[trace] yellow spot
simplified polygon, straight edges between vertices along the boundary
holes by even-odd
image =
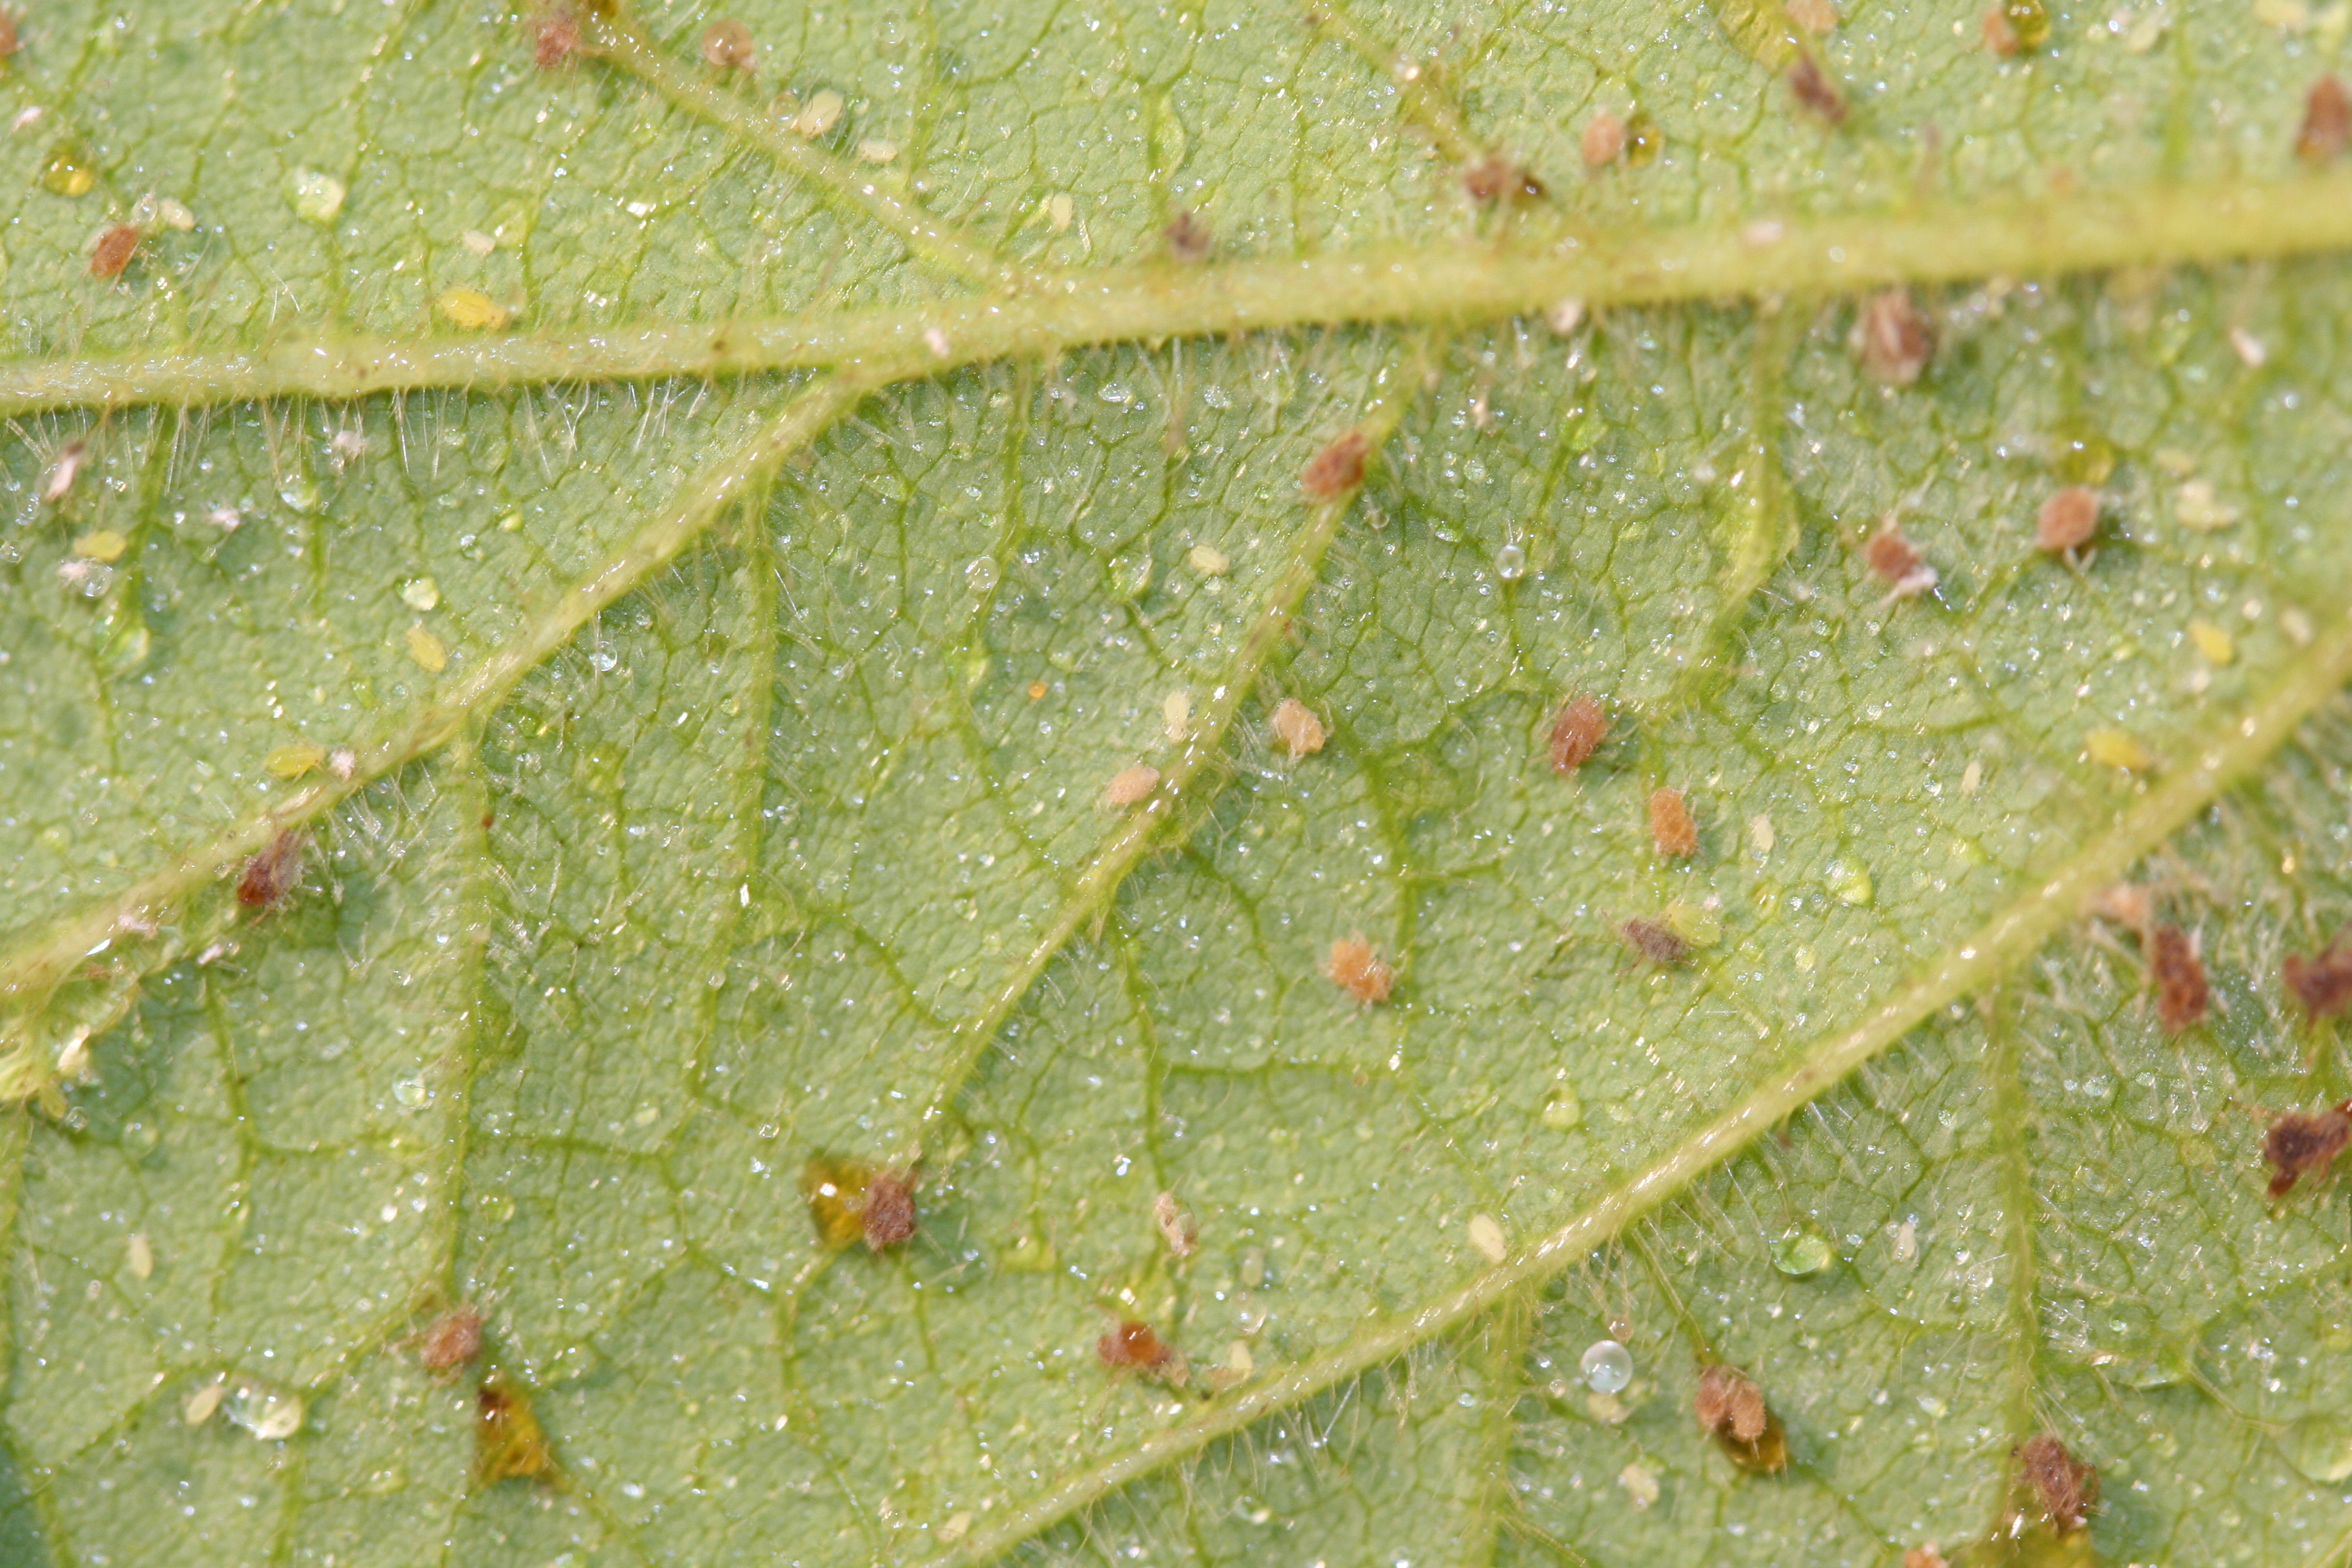
[[[1776,834],[1769,816],[1759,814],[1750,818],[1748,825],[1748,841],[1755,857],[1760,860],[1769,856],[1776,843]]]
[[[1663,922],[1676,937],[1694,949],[1710,948],[1721,942],[1722,922],[1719,910],[1704,905],[1676,901],[1664,910]]]
[[[512,314],[480,290],[465,287],[456,287],[445,290],[436,298],[436,306],[442,315],[455,325],[466,331],[497,330],[506,327]]]
[[[444,641],[419,624],[411,627],[404,637],[405,647],[412,659],[427,673],[437,674],[443,672],[448,665],[448,649]]]
[[[2235,654],[2234,639],[2223,629],[2209,622],[2200,620],[2191,622],[2187,629],[2192,643],[2205,658],[2215,665],[2227,665],[2233,661]]]
[[[2157,760],[2139,742],[2126,732],[2117,730],[2096,730],[2087,733],[2084,739],[2084,749],[2091,762],[2096,765],[2142,773],[2153,770]]]
[[[832,89],[824,89],[814,95],[791,121],[791,130],[805,138],[814,138],[824,134],[839,122],[845,108],[845,100],[841,93]]]
[[[1237,1339],[1231,1342],[1227,1348],[1225,1366],[1234,1373],[1245,1377],[1255,1371],[1254,1357],[1246,1342]]]
[[[1482,1214],[1473,1216],[1468,1223],[1467,1231],[1471,1247],[1490,1263],[1500,1264],[1508,1257],[1508,1248],[1500,1225],[1491,1216]]]
[[[411,608],[420,613],[431,612],[441,602],[437,584],[433,577],[425,576],[410,580],[403,584],[400,590],[400,596]]]
[[[899,148],[893,142],[881,139],[865,139],[856,143],[856,152],[860,161],[879,164],[887,163],[898,158]]]
[[[323,748],[309,743],[299,743],[274,749],[264,759],[264,769],[274,777],[291,780],[315,771],[327,761],[328,754]]]
[[[127,551],[129,542],[126,536],[119,531],[102,530],[83,536],[74,542],[72,553],[80,558],[109,563],[119,561]]]
[[[1972,761],[1965,767],[1959,784],[1959,793],[1964,797],[1973,797],[1982,785],[1983,769],[1980,761]]]
[[[1843,902],[1858,907],[1870,905],[1874,896],[1874,887],[1868,868],[1858,862],[1832,862],[1828,868],[1825,879],[1830,891]]]
[[[96,172],[82,149],[70,140],[58,143],[52,148],[41,177],[41,184],[51,193],[68,197],[78,197],[88,193],[95,184]]]
[[[1646,1510],[1657,1501],[1662,1492],[1656,1476],[1638,1462],[1631,1462],[1622,1469],[1617,1479],[1627,1493],[1630,1501],[1636,1510]]]
[[[1180,689],[1168,693],[1162,704],[1164,729],[1167,739],[1172,743],[1181,745],[1191,737],[1190,721],[1192,710],[1192,700],[1189,689]]]
[[[1230,568],[1230,559],[1224,552],[1209,545],[1195,545],[1188,552],[1187,563],[1194,571],[1205,576],[1214,577],[1223,575]]]
[[[937,1533],[938,1542],[943,1545],[951,1545],[961,1539],[969,1531],[974,1517],[968,1510],[952,1514],[940,1528]]]
[[[800,1185],[822,1244],[829,1249],[838,1250],[863,1237],[866,1194],[873,1174],[871,1167],[856,1161],[821,1155],[811,1158],[803,1166]]]
[[[1066,232],[1070,226],[1075,217],[1075,199],[1067,193],[1055,193],[1045,199],[1044,208],[1050,226],[1055,233]]]
[[[155,1267],[154,1254],[149,1238],[144,1234],[133,1234],[127,1238],[128,1267],[135,1279],[145,1280],[152,1277]]]

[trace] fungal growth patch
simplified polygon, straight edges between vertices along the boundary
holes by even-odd
[[[1689,858],[1699,851],[1698,831],[1681,791],[1662,787],[1652,792],[1647,800],[1648,823],[1655,851],[1660,857],[1672,859]]]
[[[1372,946],[1359,934],[1333,941],[1327,957],[1324,970],[1328,977],[1362,1006],[1388,1002],[1394,984],[1394,970],[1379,957]]]
[[[800,1185],[822,1247],[837,1251],[863,1239],[869,1250],[877,1252],[909,1239],[918,1228],[919,1217],[914,1199],[916,1182],[912,1173],[879,1171],[861,1162],[826,1155],[813,1156],[803,1166]]]
[[[1308,462],[1302,472],[1301,488],[1309,503],[1328,503],[1357,489],[1363,482],[1370,447],[1368,438],[1361,430],[1350,429],[1326,445]]]
[[[1213,236],[1207,225],[1191,209],[1178,211],[1162,231],[1162,238],[1171,258],[1179,262],[1190,265],[1205,261],[1213,251]]]
[[[2345,946],[2340,933],[2335,943],[2314,955],[2291,954],[2284,960],[2282,973],[2286,989],[2304,1005],[2308,1024],[2343,1012],[2352,1002],[2352,947]]]
[[[1117,773],[1106,787],[1101,797],[1105,806],[1116,810],[1130,807],[1150,798],[1158,789],[1161,781],[1160,771],[1150,764],[1138,763]]]
[[[2273,1201],[2286,1195],[2304,1177],[2323,1178],[2330,1172],[2334,1159],[2352,1142],[2352,1101],[2315,1112],[2286,1111],[2273,1121],[2263,1142],[2263,1158],[2274,1172],[2268,1186],[2268,1194]]]
[[[417,1360],[425,1369],[437,1373],[446,1372],[471,1362],[481,1352],[483,1319],[473,1308],[461,1306],[439,1316],[424,1331],[417,1341]]]
[[[581,38],[576,17],[568,5],[557,5],[537,16],[532,23],[535,65],[541,71],[550,71],[567,66],[581,50]]]
[[[494,1376],[482,1384],[478,1389],[475,1478],[478,1486],[488,1487],[510,1479],[546,1479],[551,1475],[554,1461],[528,1393]]]
[[[247,861],[236,887],[236,898],[241,904],[253,908],[266,909],[279,904],[299,882],[307,837],[297,830],[281,831],[271,843]]]
[[[2043,500],[2036,518],[2035,548],[2051,554],[2070,554],[2088,543],[2097,531],[2102,503],[2100,493],[2090,486],[2078,485],[2063,488]]]
[[[1181,1353],[1163,1341],[1149,1324],[1135,1319],[1121,1319],[1114,1328],[1099,1336],[1097,1342],[1097,1358],[1114,1373],[1152,1377],[1178,1389],[1183,1387],[1188,1380],[1188,1369]]]
[[[2332,74],[2321,76],[2306,94],[2305,111],[2295,140],[2295,153],[2306,162],[2317,163],[2333,160],[2352,144],[2352,99],[2340,79]]]
[[[1294,698],[1285,698],[1276,708],[1270,719],[1270,727],[1277,742],[1293,762],[1320,751],[1326,742],[1327,731],[1319,719],[1306,704]]]
[[[136,226],[125,223],[117,225],[105,231],[93,245],[89,269],[93,277],[108,279],[119,277],[128,267],[139,249],[142,237]]]
[[[1934,353],[1937,339],[1933,323],[1906,289],[1890,289],[1873,296],[1864,303],[1856,324],[1853,345],[1864,373],[1869,379],[1885,385],[1908,386],[1917,382]]]
[[[2151,977],[2157,988],[2159,1022],[2167,1034],[2179,1034],[2206,1017],[2210,999],[2206,973],[2193,940],[2177,925],[2158,924],[2149,934],[2147,950]]]
[[[1597,698],[1587,695],[1575,698],[1563,704],[1553,718],[1548,739],[1553,771],[1563,774],[1574,773],[1589,762],[1607,738],[1611,728],[1605,709]]]
[[[1666,966],[1683,963],[1692,952],[1690,944],[1664,921],[1643,918],[1627,919],[1619,928],[1621,936],[1641,956],[1654,965]]]
[[[1937,569],[1927,563],[1913,542],[1891,519],[1864,546],[1864,559],[1872,573],[1888,586],[1890,596],[1898,599],[1912,597],[1934,590],[1939,580]]]
[[[1791,93],[1801,109],[1831,127],[1842,125],[1848,116],[1848,106],[1843,97],[1830,80],[1810,52],[1800,52],[1785,75]]]
[[[918,1229],[918,1215],[914,1197],[915,1184],[911,1175],[887,1171],[876,1173],[867,1183],[861,1218],[861,1236],[869,1251],[878,1252],[910,1239]]]
[[[2074,1458],[2062,1440],[2048,1432],[2030,1437],[2017,1451],[2021,1478],[2032,1494],[2033,1503],[2059,1536],[2063,1537],[2082,1529],[2098,1500],[2099,1489],[2096,1468]]]
[[[1762,1473],[1776,1473],[1787,1468],[1788,1453],[1783,1429],[1759,1386],[1743,1373],[1725,1363],[1708,1365],[1700,1375],[1693,1406],[1702,1426],[1727,1456],[1743,1469]]]

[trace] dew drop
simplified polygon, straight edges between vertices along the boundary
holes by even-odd
[[[2352,1428],[2333,1415],[2309,1415],[2284,1426],[2273,1438],[2283,1457],[2296,1471],[2313,1482],[2334,1484],[2352,1477]]]
[[[1580,1369],[1588,1387],[1597,1394],[1613,1394],[1626,1388],[1632,1380],[1633,1363],[1628,1349],[1615,1340],[1603,1339],[1593,1342],[1581,1353]]]
[[[426,1099],[426,1089],[423,1079],[416,1077],[405,1077],[395,1081],[392,1087],[393,1099],[404,1109],[414,1110],[424,1106]]]
[[[1814,1275],[1828,1268],[1835,1256],[1828,1239],[1818,1228],[1806,1225],[1789,1228],[1772,1244],[1771,1257],[1774,1267],[1784,1275],[1801,1279]]]
[[[1583,1110],[1579,1098],[1572,1088],[1563,1083],[1555,1085],[1549,1093],[1540,1112],[1541,1124],[1554,1131],[1565,1131],[1573,1130],[1580,1125],[1583,1120]]]
[[[988,557],[976,557],[966,565],[964,574],[968,590],[975,597],[984,596],[992,591],[1000,580],[1000,572],[996,561]]]
[[[1503,582],[1516,582],[1526,574],[1528,562],[1525,551],[1517,543],[1507,543],[1496,552],[1494,563],[1495,574]]]

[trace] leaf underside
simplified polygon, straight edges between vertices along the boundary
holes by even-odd
[[[1958,1562],[2335,1563],[2352,1541],[2352,1234],[2334,1184],[2267,1196],[2266,1118],[2350,1093],[2334,1023],[2307,1024],[2279,975],[2352,917],[2346,353],[2341,177],[2294,164],[2305,93],[2345,37],[2342,7],[2053,13],[2048,46],[2004,61],[1976,21],[1915,7],[1689,9],[745,5],[755,73],[705,65],[703,10],[578,15],[579,51],[539,68],[550,11],[301,1],[35,13],[9,62],[0,556],[0,1563],[1887,1563],[1932,1541]],[[902,1247],[825,1251],[801,1188],[815,1156],[915,1172],[920,1229]],[[2198,944],[2210,1009],[2168,1033],[2138,934],[2083,907],[2126,878]],[[1874,381],[1857,354],[1858,279],[1917,285],[1938,342],[1916,384]],[[1786,1436],[1784,1471],[1745,1468],[1692,1412],[1703,1367],[1753,1377]],[[2087,1530],[2059,1537],[2021,1482],[2015,1449],[2045,1431],[2100,1472]],[[480,1479],[477,1384],[528,1398],[553,1458],[538,1478]],[[2070,483],[2101,491],[2098,537],[2065,557],[2034,548],[2041,503]],[[1097,1341],[1123,1319],[1151,1324],[1187,1375],[1115,1373]],[[1592,693],[1612,732],[1572,775],[1547,754],[1555,710]],[[486,1319],[479,1361],[428,1372],[417,1334],[459,1304]],[[1937,575],[1898,598],[1863,552],[1891,518]],[[236,894],[249,856],[300,837],[297,885],[257,908]],[[1351,936],[1393,968],[1393,992],[1362,1005],[1324,972]],[[1363,485],[1301,485],[1319,452],[1353,429],[1370,453]],[[1580,139],[1597,112],[1636,121],[1634,157],[1588,170]],[[1698,852],[1655,852],[1648,800],[1682,791]],[[1545,189],[1480,205],[1462,176],[1493,155]],[[1848,110],[1833,129],[1783,79],[1814,59]],[[142,237],[120,279],[91,275],[96,237],[127,220]],[[1328,732],[1294,757],[1270,721],[1290,700]],[[1633,1381],[1596,1394],[1581,1358],[1615,1339]],[[1625,941],[1636,919],[1683,933],[1663,965]],[[1139,763],[1159,785],[1139,805],[1105,797]]]

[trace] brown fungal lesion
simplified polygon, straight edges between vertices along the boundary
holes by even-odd
[[[2267,1193],[2273,1201],[2284,1197],[2305,1178],[2324,1179],[2331,1171],[2333,1161],[2352,1141],[2352,1100],[2315,1112],[2290,1110],[2275,1115],[2263,1142],[2263,1156],[2273,1171]]]
[[[89,270],[92,276],[103,279],[115,279],[124,272],[139,250],[142,241],[141,230],[134,224],[124,223],[112,226],[102,233],[93,245]]]
[[[1785,1468],[1789,1458],[1784,1430],[1758,1384],[1739,1369],[1719,1362],[1706,1366],[1701,1373],[1693,1404],[1700,1423],[1731,1460],[1744,1469],[1760,1473],[1776,1473]]]
[[[477,1396],[476,1485],[485,1488],[510,1479],[554,1479],[558,1473],[544,1430],[535,1414],[530,1392],[495,1373],[480,1384]]]
[[[1640,956],[1651,963],[1663,967],[1680,963],[1688,958],[1692,950],[1689,942],[1664,921],[1637,916],[1624,921],[1619,927],[1619,934]]]
[[[449,1373],[476,1360],[482,1351],[484,1317],[470,1305],[459,1305],[438,1314],[415,1339],[416,1360],[425,1370],[437,1373]]]
[[[1592,759],[1610,734],[1611,725],[1605,708],[1597,697],[1582,694],[1565,702],[1555,714],[1549,733],[1549,749],[1553,771],[1563,774],[1574,773]]]
[[[2315,163],[2330,161],[2352,146],[2352,98],[2338,77],[2326,73],[2316,80],[2306,94],[2305,115],[2297,132],[2294,149],[2299,158]]]
[[[269,909],[284,900],[299,882],[308,837],[296,829],[287,829],[278,834],[271,843],[247,859],[243,868],[235,892],[239,902],[248,908]]]
[[[2089,543],[2097,531],[2104,500],[2099,491],[2087,485],[2069,485],[2045,498],[2036,516],[2035,547],[2045,553],[2064,555],[2071,560],[2075,552]]]
[[[2329,946],[2312,955],[2290,954],[2284,962],[2281,977],[2286,988],[2304,1007],[2307,1024],[2339,1014],[2352,1005],[2352,949],[2340,932]]]
[[[1363,483],[1370,449],[1370,439],[1362,430],[1351,428],[1331,440],[1317,452],[1302,470],[1301,486],[1307,501],[1318,504],[1333,501],[1355,490]]]
[[[2179,1033],[2204,1019],[2210,1008],[2210,985],[2194,939],[2177,925],[2160,922],[2147,933],[2146,945],[2151,980],[2155,984],[2159,1023],[2168,1035]]]
[[[2031,1494],[2032,1502],[2057,1536],[2063,1538],[2084,1529],[2099,1499],[2098,1475],[2094,1466],[2074,1457],[2056,1435],[2044,1431],[2028,1438],[2015,1452],[2019,1476]]]
[[[1887,586],[1891,598],[1909,598],[1934,590],[1940,580],[1937,569],[1927,562],[1919,548],[1904,531],[1898,523],[1890,516],[1863,546],[1864,559],[1873,574]]]
[[[919,1218],[914,1196],[919,1181],[914,1172],[877,1168],[863,1162],[830,1155],[816,1155],[804,1163],[800,1184],[821,1245],[838,1252],[862,1240],[869,1251],[879,1252],[909,1240],[919,1229]]]
[[[1213,247],[1213,233],[1204,220],[1191,208],[1178,211],[1162,230],[1162,240],[1171,258],[1180,263],[1197,264],[1208,259]]]
[[[1800,50],[1786,72],[1786,80],[1796,101],[1802,110],[1832,128],[1843,124],[1848,116],[1848,103],[1810,50]]]
[[[1189,1369],[1183,1356],[1146,1321],[1123,1316],[1112,1328],[1099,1336],[1096,1343],[1098,1359],[1114,1375],[1134,1375],[1157,1379],[1174,1388],[1183,1388],[1189,1381]]]
[[[1381,958],[1372,945],[1359,933],[1335,940],[1328,951],[1324,966],[1325,976],[1363,1006],[1383,1004],[1391,998],[1395,981],[1395,969]]]
[[[1547,194],[1543,183],[1524,165],[1499,153],[1489,153],[1465,167],[1462,174],[1464,189],[1473,201],[1484,206],[1505,201],[1516,203],[1540,199]]]
[[[1697,854],[1700,846],[1697,828],[1682,791],[1662,786],[1653,791],[1647,800],[1647,816],[1654,849],[1661,858],[1672,859],[1688,858]]]

